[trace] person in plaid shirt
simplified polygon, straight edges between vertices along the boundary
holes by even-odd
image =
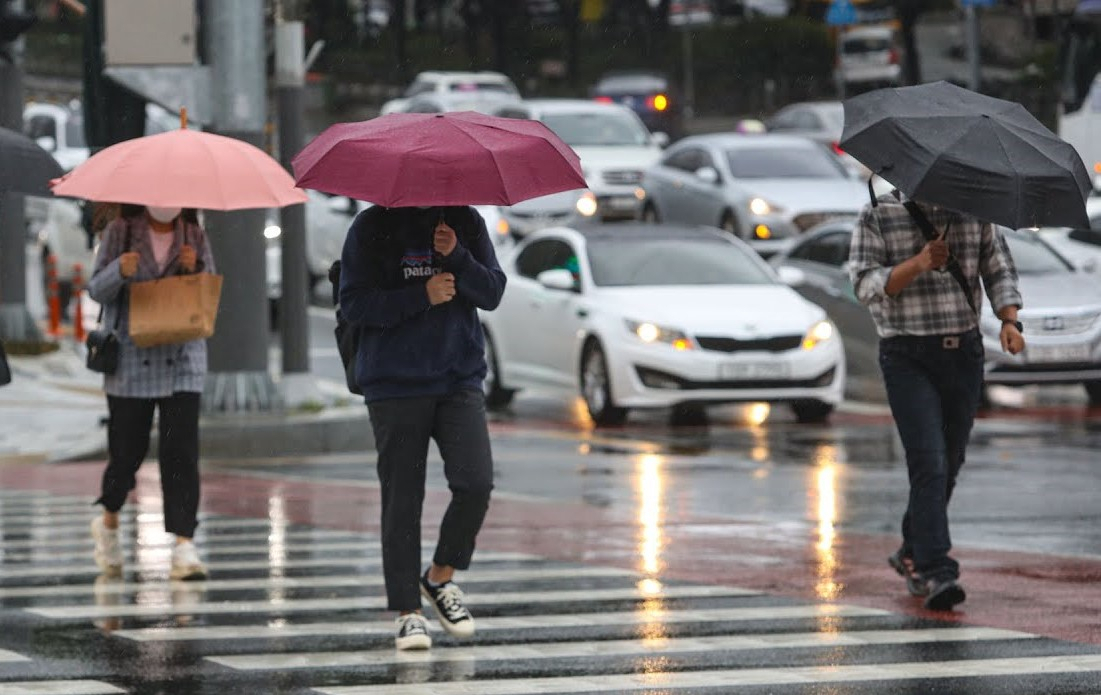
[[[858,299],[870,309],[880,337],[879,360],[892,413],[905,450],[910,483],[909,504],[902,520],[902,545],[888,560],[905,579],[911,595],[923,597],[925,608],[946,611],[967,598],[959,580],[959,564],[948,555],[951,547],[947,508],[965,452],[983,386],[984,347],[978,326],[983,287],[1001,323],[1000,348],[1015,355],[1025,348],[1017,313],[1023,302],[1017,287],[1017,274],[1004,240],[992,224],[918,201],[915,205],[931,224],[936,236],[929,240],[896,191],[895,196],[884,196],[864,208],[850,244],[850,273]],[[960,281],[948,269],[957,264]]]

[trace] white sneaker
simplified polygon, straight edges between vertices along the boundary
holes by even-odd
[[[396,639],[396,648],[403,651],[408,650],[423,650],[431,648],[432,640],[428,633],[428,623],[424,616],[417,612],[397,617],[396,621],[398,628]]]
[[[110,529],[105,526],[102,516],[97,516],[91,523],[91,532],[94,542],[94,560],[102,573],[109,576],[117,576],[121,575],[123,563],[123,556],[119,542],[119,534],[118,529]]]
[[[172,554],[172,562],[170,574],[170,578],[176,580],[201,580],[207,578],[207,569],[200,560],[197,551],[193,542],[188,541],[175,544]]]

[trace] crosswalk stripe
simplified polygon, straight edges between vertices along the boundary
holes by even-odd
[[[353,574],[336,576],[292,577],[269,576],[244,579],[214,579],[198,582],[190,582],[185,586],[204,591],[260,590],[305,588],[312,589],[347,587],[373,587],[385,585],[381,575]],[[104,582],[98,585],[78,584],[0,588],[0,599],[92,596],[96,594],[128,595],[139,591],[146,595],[167,594],[180,587],[174,582],[126,582],[120,580]],[[578,578],[618,578],[638,575],[630,570],[605,567],[537,567],[517,570],[494,570],[476,569],[460,573],[456,580],[460,582],[493,582],[565,579]]]
[[[384,610],[387,604],[386,597],[364,597],[208,602],[204,601],[175,606],[170,603],[150,605],[31,607],[22,610],[47,618],[60,619],[95,619],[109,617],[154,617],[179,614],[196,615],[223,614],[259,614],[357,610],[361,609]],[[621,600],[654,600],[667,599],[756,596],[759,592],[740,588],[709,586],[674,586],[650,589],[632,588],[490,593],[471,601],[471,606],[518,604],[540,604],[564,602],[591,602]]]
[[[12,663],[16,662],[31,661],[28,657],[13,651],[0,649],[0,663]]]
[[[478,633],[512,630],[626,626],[662,624],[768,621],[832,618],[879,617],[892,615],[889,611],[836,604],[817,604],[802,606],[782,606],[663,610],[657,612],[627,611],[476,618]],[[141,642],[286,638],[310,636],[376,636],[393,634],[395,624],[390,620],[349,622],[285,623],[274,625],[232,626],[159,627],[116,630],[114,636]],[[437,629],[433,621],[429,628]]]
[[[0,695],[112,695],[116,693],[123,693],[127,691],[103,682],[90,680],[58,680],[56,681],[24,681],[0,683]]]
[[[212,572],[227,571],[270,570],[343,567],[369,567],[382,568],[380,559],[369,559],[365,557],[337,557],[293,559],[281,559],[274,563],[271,559],[250,560],[234,562],[207,562],[207,566]],[[91,550],[86,563],[59,565],[5,566],[0,574],[1,579],[25,579],[66,575],[94,577],[100,573],[92,563]],[[543,560],[540,556],[522,553],[490,552],[479,552],[477,556],[479,562],[529,562]],[[166,558],[151,565],[146,563],[131,565],[126,569],[136,569],[153,576],[167,576],[169,566]],[[430,560],[433,554],[429,549],[422,553],[422,559]]]
[[[1033,635],[1012,631],[979,627],[839,632],[815,632],[621,640],[526,643],[521,645],[501,645],[458,647],[423,653],[413,659],[419,662],[433,663],[469,661],[481,664],[504,660],[532,660],[562,658],[652,656],[721,650],[737,651],[854,646],[887,645],[1031,639]],[[268,654],[209,656],[208,660],[233,669],[245,671],[302,669],[390,665],[410,662],[408,654],[398,654],[392,648],[383,650],[316,652]]]
[[[381,557],[381,549],[377,540],[371,539],[360,540],[356,539],[345,541],[284,543],[279,546],[254,543],[226,546],[217,545],[200,547],[200,556],[207,558],[222,556],[272,555],[273,554],[314,552],[319,553],[355,553],[374,558]],[[5,554],[5,562],[25,562],[37,557],[54,561],[71,561],[89,557],[91,551],[87,547],[81,550],[63,553],[53,551],[40,554],[15,553]],[[143,559],[168,558],[173,551],[169,545],[147,547],[143,545],[140,550]],[[133,560],[136,549],[131,546],[123,550],[127,560]],[[91,545],[90,538],[87,545]]]
[[[0,521],[0,532],[16,529],[39,528],[48,529],[41,535],[45,536],[87,532],[88,525],[96,515],[95,512],[58,517],[46,516],[38,518],[22,517]],[[266,519],[223,517],[204,517],[200,515],[200,528],[204,527],[218,529],[276,528],[291,528],[294,524]],[[135,524],[163,526],[163,514],[156,512],[142,513],[135,518],[120,517],[120,526],[124,533]]]
[[[270,531],[262,531],[217,535],[204,534],[202,530],[197,531],[194,537],[195,543],[201,548],[240,543],[248,538],[256,542],[273,542],[277,537],[281,540],[319,540],[334,541],[341,540],[350,541],[357,540],[368,543],[378,543],[377,537],[358,534],[346,531],[325,529],[293,529],[274,533]],[[33,550],[38,549],[82,549],[86,555],[92,541],[85,527],[80,534],[46,538],[28,538],[17,540],[0,540],[0,552]],[[151,548],[170,547],[175,544],[175,537],[165,532],[162,538],[152,539],[140,538],[141,548]],[[128,536],[125,532],[121,532],[119,538],[121,547],[125,550],[134,546],[132,533]],[[51,553],[50,557],[57,557]]]
[[[324,695],[526,695],[530,694],[624,690],[707,688],[725,688],[795,684],[820,684],[871,681],[916,680],[1039,674],[1081,673],[1101,670],[1101,655],[1062,656],[900,663],[673,672],[655,672],[632,674],[463,681],[459,682],[435,682],[412,685],[393,684],[354,686],[319,687],[313,690]]]

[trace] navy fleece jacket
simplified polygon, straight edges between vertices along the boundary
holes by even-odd
[[[476,309],[493,310],[499,305],[506,283],[483,219],[472,207],[426,208],[387,208],[376,206],[361,212],[351,224],[342,253],[339,297],[342,314],[361,333],[356,366],[356,380],[367,402],[393,398],[439,395],[463,389],[481,389],[486,373],[483,333]],[[456,296],[450,301],[431,306],[425,286],[430,276],[446,271],[455,275]],[[457,245],[450,255],[443,257],[433,251],[433,232],[440,214],[456,232]]]

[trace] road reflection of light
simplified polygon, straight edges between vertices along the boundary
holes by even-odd
[[[268,513],[270,525],[268,540],[269,570],[269,577],[280,577],[285,576],[288,552],[287,545],[287,521],[284,492],[282,486],[278,486],[272,491],[268,501]],[[284,587],[279,584],[273,584],[269,592],[269,599],[274,602],[284,600],[286,592]]]
[[[639,519],[641,539],[639,549],[641,560],[641,570],[651,578],[662,570],[661,555],[664,543],[662,521],[663,482],[661,469],[662,457],[654,454],[644,454],[639,457],[639,471],[638,478],[640,505]]]
[[[748,424],[755,426],[763,425],[771,413],[771,406],[767,403],[754,403],[745,406],[745,414]]]
[[[590,444],[586,442],[579,445],[578,450],[579,454],[586,455],[590,454],[592,449]]]
[[[166,551],[165,547],[166,533],[163,515],[159,512],[135,513],[133,551],[135,568],[140,572],[152,572],[157,573],[166,572],[171,559],[171,550]],[[155,605],[166,606],[171,604],[170,594],[163,585],[155,584],[144,587],[135,594],[135,603],[141,605]],[[170,547],[174,546],[175,536],[170,536]]]
[[[817,558],[817,582],[815,590],[818,597],[825,600],[832,600],[838,597],[844,586],[835,580],[839,562],[836,551],[837,492],[836,488],[837,462],[837,452],[835,446],[823,444],[816,448],[814,460],[816,511],[818,540],[815,546]]]
[[[572,425],[582,430],[589,431],[594,430],[594,425],[584,401],[580,396],[572,400],[570,409]]]

